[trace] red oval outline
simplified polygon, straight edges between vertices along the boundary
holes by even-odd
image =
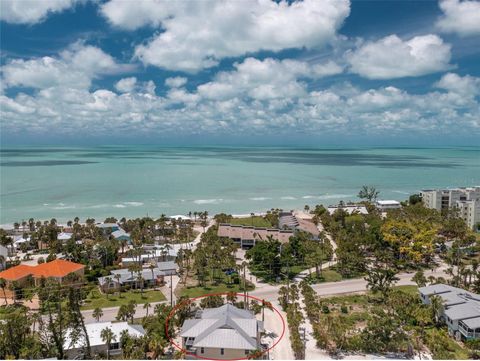
[[[230,294],[233,292],[223,292],[221,293],[215,293],[207,294],[197,297],[188,299],[174,306],[167,317],[165,323],[165,328],[166,334],[170,343],[176,348],[187,355],[193,356],[198,359],[210,360],[223,361],[230,361],[249,360],[249,357],[242,358],[230,359],[208,358],[196,355],[184,349],[180,346],[169,336],[168,331],[168,327],[169,321],[173,316],[179,307],[185,304],[191,303],[196,300],[210,296],[218,296]],[[283,329],[281,334],[278,340],[270,347],[261,353],[263,355],[271,350],[281,341],[284,336],[286,329],[285,320],[276,307],[273,306],[272,302],[266,301],[271,304],[272,308],[281,320]],[[263,299],[243,293],[239,293],[235,292],[235,295],[238,296],[250,298],[262,302]]]

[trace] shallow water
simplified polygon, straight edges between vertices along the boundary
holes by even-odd
[[[207,210],[211,213],[224,212],[238,214],[262,211],[275,207],[286,209],[301,208],[306,204],[332,204],[342,200],[355,200],[360,187],[365,184],[377,186],[381,198],[403,200],[410,194],[425,188],[480,185],[480,147],[434,148],[326,148],[221,147],[176,148],[148,146],[105,146],[101,147],[58,148],[54,147],[8,147],[0,150],[0,225],[29,218],[42,219],[56,218],[63,221],[77,216],[81,218],[92,217],[101,220],[110,215],[131,217],[147,215],[157,217],[162,213],[169,215],[185,214],[189,212]]]

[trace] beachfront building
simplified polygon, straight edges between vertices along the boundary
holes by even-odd
[[[423,190],[421,192],[422,201],[425,207],[435,209],[440,212],[445,212],[449,209],[454,208],[458,208],[460,217],[465,221],[469,228],[474,229],[478,229],[480,221],[480,186],[474,187],[449,189]]]
[[[265,227],[257,227],[226,224],[219,224],[218,229],[218,236],[228,238],[237,244],[242,248],[252,248],[256,243],[256,241],[265,240],[270,236],[282,243],[287,243],[294,234],[294,231],[289,229],[285,230],[264,228]]]
[[[194,359],[198,356],[208,359],[220,359],[224,360],[233,359],[242,359],[247,358],[249,354],[258,350],[264,350],[261,341],[261,336],[264,331],[263,322],[257,320],[253,314],[249,311],[240,309],[230,304],[227,304],[217,308],[200,310],[196,313],[195,318],[185,320],[180,332],[183,347],[187,352],[186,359]]]
[[[110,235],[111,234],[116,231],[120,230],[122,228],[116,223],[99,223],[95,226],[101,230],[103,235],[106,236]]]
[[[377,209],[381,211],[382,212],[386,212],[390,210],[397,209],[401,208],[401,203],[395,200],[377,200],[375,206],[376,204]]]
[[[282,230],[287,229],[293,230],[294,232],[299,231],[305,232],[309,234],[313,239],[318,239],[319,235],[319,231],[316,225],[312,221],[305,219],[300,218],[296,216],[291,212],[281,212],[279,215],[279,219],[278,228]]]
[[[66,281],[67,277],[74,278],[69,275],[73,274],[79,279],[83,278],[85,265],[59,259],[57,259],[50,262],[32,266],[21,264],[0,272],[0,278],[6,279],[7,285],[6,289],[7,297],[13,297],[16,293],[10,289],[14,281],[19,289],[32,285],[39,286],[42,279],[53,279],[61,283],[70,282],[70,280]]]
[[[355,214],[360,214],[364,215],[368,214],[368,211],[364,205],[349,204],[343,205],[340,204],[335,206],[333,205],[328,206],[327,210],[331,216],[332,215],[336,212],[336,211],[340,209],[346,212],[350,215]]]
[[[453,336],[458,340],[476,339],[480,338],[480,295],[459,288],[444,284],[435,284],[428,286],[419,288],[419,292],[421,299],[424,304],[430,304],[433,296],[437,296],[441,299],[443,308],[439,311],[438,318],[445,323],[448,328],[449,334]]]
[[[87,332],[91,349],[92,356],[101,355],[106,355],[108,350],[111,357],[116,359],[121,358],[122,352],[121,336],[123,332],[127,332],[132,337],[142,337],[145,335],[145,331],[141,325],[135,324],[129,324],[126,322],[98,322],[85,325]],[[71,330],[67,330],[65,337],[65,348],[67,359],[84,359],[84,353],[85,343],[83,339],[77,335],[73,336]],[[114,336],[109,349],[107,344],[101,337],[102,330],[107,328],[109,328],[112,332]]]
[[[71,239],[73,234],[73,233],[66,232],[62,232],[57,235],[57,240],[58,240],[63,243],[64,243]]]
[[[106,293],[118,291],[121,287],[122,289],[133,288],[141,288],[141,282],[143,282],[143,287],[146,288],[161,286],[165,285],[165,276],[176,275],[177,267],[174,262],[159,262],[155,268],[142,268],[139,273],[128,269],[124,269],[112,270],[110,276],[99,277],[98,280],[99,286],[102,291]],[[141,275],[141,281],[139,275]]]

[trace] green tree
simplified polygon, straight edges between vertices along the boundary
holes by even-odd
[[[379,190],[378,192],[375,187],[371,186],[369,186],[364,185],[361,189],[358,194],[358,198],[362,199],[366,199],[369,203],[376,201],[377,198],[379,194]]]
[[[98,323],[100,319],[103,316],[103,312],[101,308],[98,307],[94,309],[92,315],[96,320]]]
[[[100,334],[102,341],[106,343],[107,347],[107,360],[111,359],[110,358],[110,350],[112,342],[112,341],[115,342],[116,340],[116,336],[111,329],[112,328],[107,327],[103,329],[102,330]]]

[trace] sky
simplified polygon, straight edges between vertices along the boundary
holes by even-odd
[[[368,1],[330,0],[272,1],[268,0],[218,1],[30,0],[0,0],[1,54],[0,112],[2,145],[19,144],[223,144],[248,145],[279,144],[478,145],[480,137],[480,1],[441,0],[437,1]]]

